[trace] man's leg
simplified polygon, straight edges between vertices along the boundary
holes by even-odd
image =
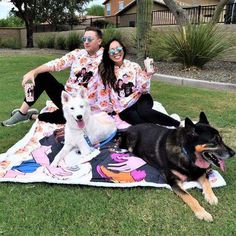
[[[19,123],[24,122],[25,122],[31,119],[35,119],[38,117],[38,113],[37,109],[30,109],[30,108],[37,100],[43,92],[43,91],[47,91],[46,92],[51,99],[60,110],[62,109],[61,98],[61,93],[63,89],[64,91],[64,86],[57,81],[50,73],[43,73],[38,75],[35,79],[34,96],[34,101],[32,102],[27,102],[25,98],[24,101],[21,106],[20,109],[16,109],[12,111],[12,117],[9,119],[2,122],[3,127],[4,126],[12,126]],[[62,111],[57,114],[54,115],[58,116],[59,115],[58,119],[59,123],[65,123],[65,122]],[[43,116],[41,120],[48,122],[50,122],[51,118],[51,114],[50,117],[45,117]],[[52,119],[51,123],[58,123],[57,120]]]

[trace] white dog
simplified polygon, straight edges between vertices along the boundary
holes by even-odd
[[[75,154],[75,149],[79,150],[81,154],[78,158],[78,164],[86,162],[90,160],[95,156],[99,154],[99,151],[91,147],[96,144],[105,140],[110,137],[112,133],[116,132],[116,126],[114,121],[107,113],[103,112],[92,114],[88,101],[85,88],[81,87],[81,88],[77,95],[73,96],[63,91],[62,94],[62,101],[64,116],[66,120],[65,129],[65,138],[64,145],[60,152],[56,156],[51,164],[53,166],[58,166],[66,157],[71,151]]]

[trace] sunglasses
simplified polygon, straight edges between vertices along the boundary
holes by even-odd
[[[93,41],[94,39],[94,38],[90,36],[86,37],[84,36],[81,38],[82,42],[86,43],[85,42],[87,41],[89,43]]]
[[[114,49],[112,49],[108,51],[109,55],[113,56],[114,55],[117,53],[119,53],[123,51],[123,47],[119,46],[121,47],[118,47]]]

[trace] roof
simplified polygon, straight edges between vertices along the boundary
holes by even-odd
[[[128,10],[133,6],[136,4],[136,0],[135,0],[131,2],[122,9],[123,10],[118,11],[115,15],[119,15]],[[154,0],[154,3],[166,6],[166,5],[163,0]],[[110,1],[108,0],[103,3],[104,4],[106,2]]]

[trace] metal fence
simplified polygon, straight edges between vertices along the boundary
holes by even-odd
[[[114,15],[116,16],[111,16],[92,18],[86,19],[82,24],[78,25],[56,25],[58,26],[52,25],[36,25],[34,29],[34,33],[35,32],[62,31],[76,29],[83,29],[88,26],[96,26],[100,28],[104,28],[108,25],[112,25],[115,27],[136,27],[137,17],[136,13],[131,14],[125,14],[120,16]],[[183,8],[185,9],[190,20],[192,24],[206,23],[211,20],[217,5],[210,5],[206,6],[199,6],[188,8]],[[152,26],[159,25],[175,25],[176,21],[174,15],[168,10],[160,10],[152,12]],[[232,3],[234,4],[229,4],[225,6],[220,16],[219,23],[232,24],[236,24],[236,3]]]

